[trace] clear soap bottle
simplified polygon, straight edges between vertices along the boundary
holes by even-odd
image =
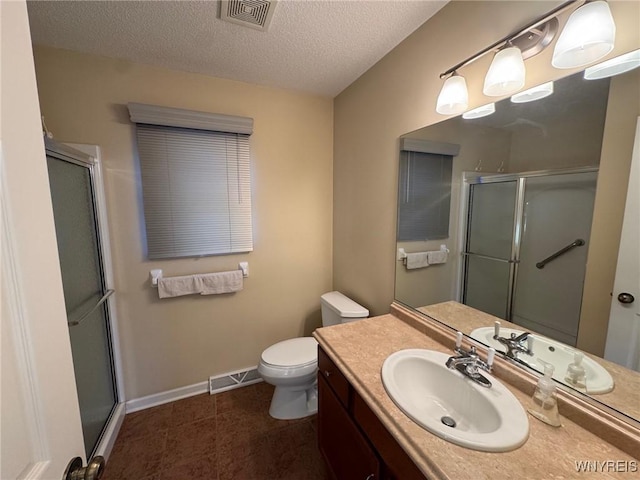
[[[568,385],[580,391],[585,393],[587,392],[586,373],[585,369],[582,364],[582,362],[584,355],[582,352],[575,352],[574,357],[574,362],[568,365],[566,374],[565,375],[565,380]]]
[[[557,403],[556,392],[556,387],[552,377],[554,370],[554,366],[550,364],[545,364],[544,369],[544,376],[540,378],[537,385],[532,398],[532,404],[528,411],[531,415],[548,424],[555,427],[561,426]]]

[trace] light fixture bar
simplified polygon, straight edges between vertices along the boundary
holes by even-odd
[[[579,4],[587,3],[585,0],[569,0],[535,20],[519,30],[502,38],[474,55],[468,58],[444,72],[440,74],[440,78],[444,78],[461,68],[474,62],[488,53],[498,49],[513,40],[525,34],[529,31],[539,26],[563,13],[567,10]]]

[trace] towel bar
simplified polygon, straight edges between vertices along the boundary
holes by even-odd
[[[150,276],[151,286],[157,287],[159,278],[163,278],[163,269],[153,269],[149,271]],[[239,270],[242,270],[243,276],[246,279],[249,275],[249,266],[248,262],[239,262],[238,267]]]

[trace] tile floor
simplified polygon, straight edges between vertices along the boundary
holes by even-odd
[[[328,480],[324,465],[317,447],[316,416],[298,420],[282,421],[271,418],[267,412],[274,387],[263,382],[214,395],[204,394],[126,415],[102,480]]]

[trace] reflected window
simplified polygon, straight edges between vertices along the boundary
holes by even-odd
[[[398,241],[416,241],[449,238],[449,225],[452,169],[453,159],[452,155],[436,154],[402,150],[400,158],[398,216]]]

